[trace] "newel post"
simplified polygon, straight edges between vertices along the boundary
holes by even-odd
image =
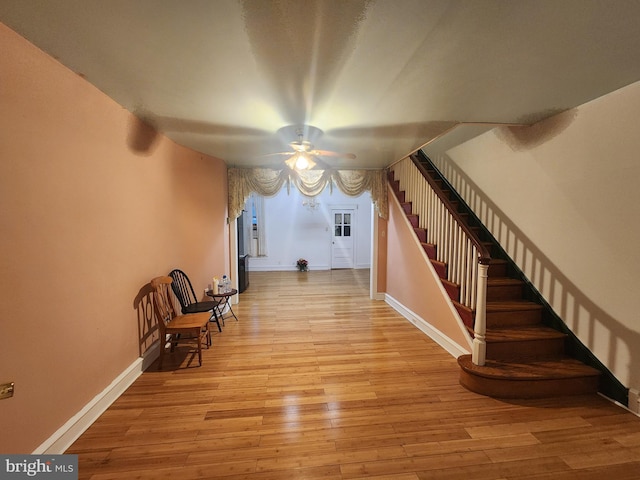
[[[478,268],[477,294],[476,301],[476,307],[474,327],[474,333],[472,357],[473,364],[480,366],[485,365],[486,353],[486,294],[489,262],[481,258]]]

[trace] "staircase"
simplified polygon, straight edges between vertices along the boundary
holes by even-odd
[[[488,271],[486,315],[486,361],[484,366],[473,365],[470,354],[458,357],[460,369],[460,383],[473,392],[497,398],[536,398],[593,393],[598,391],[600,371],[568,356],[565,348],[567,335],[543,324],[543,305],[527,299],[525,282],[512,273],[513,268],[509,260],[498,257],[503,253],[485,231],[460,202],[437,171],[425,157],[417,157],[420,163],[457,210],[467,224],[478,236],[489,250],[492,258]],[[389,181],[395,194],[444,287],[472,337],[475,314],[474,310],[460,303],[460,286],[447,280],[447,264],[436,260],[437,245],[428,243],[426,231],[419,227],[419,217],[412,212],[412,203],[405,201],[405,192],[401,191],[399,183],[390,171]]]

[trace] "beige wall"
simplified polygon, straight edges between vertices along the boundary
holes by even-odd
[[[141,126],[133,116],[81,78],[0,24],[0,198],[1,250],[0,382],[15,381],[15,397],[0,401],[0,453],[31,453],[141,355],[154,338],[148,335],[145,286],[151,278],[178,266],[187,271],[200,291],[213,275],[228,271],[228,233],[226,225],[226,167],[224,163],[179,146]]]
[[[422,248],[398,203],[394,196],[390,191],[389,196],[389,215],[387,231],[386,293],[407,309],[434,328],[448,339],[464,349],[468,349],[470,345],[470,338],[444,294],[442,285],[437,276],[426,260],[426,256]]]
[[[640,113],[640,83],[636,83],[526,129],[496,129],[450,150],[434,159],[516,261],[571,329],[617,377],[622,383],[636,391],[640,388],[640,321],[637,298],[640,290],[640,190],[637,185],[640,175],[638,120]]]

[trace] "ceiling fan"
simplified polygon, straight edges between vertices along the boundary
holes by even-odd
[[[318,157],[335,157],[355,159],[355,155],[351,153],[341,153],[332,151],[315,149],[313,144],[306,140],[304,140],[304,136],[302,132],[298,130],[298,140],[288,143],[293,151],[273,153],[266,156],[289,156],[285,163],[289,168],[300,170],[312,169],[318,162]]]

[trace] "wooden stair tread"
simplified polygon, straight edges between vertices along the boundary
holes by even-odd
[[[490,263],[491,264],[508,264],[508,262],[506,259],[498,258],[491,258]]]
[[[488,301],[486,304],[486,312],[503,312],[516,311],[539,310],[543,309],[542,305],[537,303],[528,301],[515,300],[513,301],[498,301],[492,302]]]
[[[430,261],[440,279],[446,279],[447,273],[447,269],[448,265],[445,263],[434,259],[430,259]]]
[[[447,267],[447,264],[444,262],[439,261],[441,260],[437,260],[434,258],[430,258],[429,260],[432,264],[437,265],[440,267],[445,268]]]
[[[523,283],[521,280],[509,277],[489,277],[487,280],[487,286],[503,286],[522,285]]]
[[[511,380],[531,380],[564,379],[584,377],[600,377],[600,371],[568,357],[542,360],[535,360],[523,362],[513,361],[499,361],[487,359],[484,366],[474,365],[471,359],[471,355],[464,355],[458,358],[458,362],[461,368],[474,375],[489,378],[507,378]]]
[[[538,340],[548,340],[552,339],[565,338],[566,334],[551,328],[538,325],[532,326],[509,326],[492,328],[486,332],[486,342],[512,342]]]

